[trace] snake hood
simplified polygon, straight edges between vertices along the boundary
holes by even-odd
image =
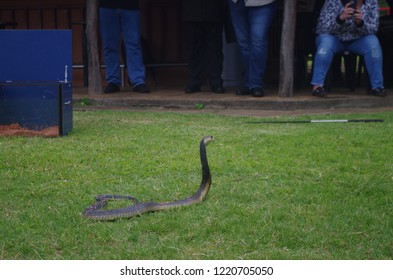
[[[122,218],[129,218],[149,212],[158,211],[180,207],[202,202],[205,198],[210,189],[211,183],[211,175],[206,153],[206,145],[215,138],[212,136],[204,136],[200,142],[200,157],[202,172],[202,179],[199,187],[196,192],[192,195],[183,199],[166,202],[156,202],[152,201],[148,202],[138,202],[138,200],[132,196],[116,195],[100,195],[96,197],[96,203],[86,208],[82,215],[90,219],[107,221]],[[131,206],[115,209],[110,209],[106,210],[102,208],[106,205],[108,200],[114,200],[116,199],[127,199],[132,201],[135,203]]]

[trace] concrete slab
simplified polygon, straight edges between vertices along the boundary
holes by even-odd
[[[326,98],[312,97],[310,91],[295,91],[293,97],[285,98],[281,98],[277,96],[277,90],[272,89],[268,90],[266,96],[261,98],[257,98],[249,96],[238,96],[234,94],[234,89],[227,89],[227,93],[221,94],[216,94],[205,91],[199,93],[189,94],[184,93],[183,88],[153,88],[151,93],[147,94],[134,93],[130,88],[121,89],[121,92],[113,94],[105,94],[97,96],[87,96],[87,88],[75,88],[73,92],[74,105],[78,107],[81,101],[85,100],[89,100],[90,105],[95,107],[125,109],[140,109],[145,108],[191,110],[241,110],[264,111],[293,111],[312,110],[365,109],[384,108],[388,109],[393,106],[393,95],[389,95],[384,98],[368,96],[363,88],[351,93],[346,89],[338,89],[331,92]]]

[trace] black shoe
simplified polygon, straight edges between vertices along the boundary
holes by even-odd
[[[192,85],[191,86],[187,86],[185,89],[185,93],[191,94],[192,93],[200,92],[201,90],[200,86]]]
[[[264,93],[262,89],[257,87],[258,88],[253,88],[251,91],[251,95],[254,97],[263,97],[264,95]]]
[[[375,89],[371,89],[373,90],[368,91],[368,95],[370,95],[380,97],[386,97],[387,95],[384,89],[385,88],[377,88]]]
[[[313,90],[312,95],[315,96],[320,97],[324,97],[328,94],[327,93],[323,87],[319,86],[317,88]]]
[[[222,94],[220,93],[225,93],[225,89],[224,87],[220,85],[221,86],[213,86],[212,85],[211,90],[213,93]]]
[[[143,93],[149,93],[150,91],[146,85],[147,84],[141,83],[143,84],[136,85],[133,89],[134,92]]]
[[[251,91],[247,88],[243,88],[238,90],[234,93],[237,95],[241,96],[250,95],[251,93]]]
[[[108,84],[104,89],[104,93],[108,94],[111,93],[119,92],[120,90],[120,86],[114,83],[108,83]]]

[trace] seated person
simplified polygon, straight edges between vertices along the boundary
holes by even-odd
[[[371,86],[371,90],[367,93],[373,96],[385,97],[386,94],[383,83],[382,62],[382,50],[376,34],[378,30],[379,20],[379,7],[378,0],[326,0],[322,8],[318,21],[316,30],[317,36],[316,41],[317,49],[315,55],[313,76],[311,83],[313,86],[312,96],[325,97],[327,93],[324,88],[324,83],[326,76],[335,54],[346,50],[363,56],[370,80]]]

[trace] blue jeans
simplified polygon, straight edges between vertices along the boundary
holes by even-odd
[[[243,65],[244,67],[244,86],[250,89],[259,88],[263,89],[264,86],[263,79],[265,72],[268,56],[268,48],[269,30],[277,8],[277,1],[270,4],[256,7],[246,7],[244,0],[238,0],[236,4],[232,0],[228,0],[229,7],[232,21],[240,51]]]
[[[323,86],[325,81],[326,76],[332,61],[334,54],[347,50],[349,51],[363,56],[369,77],[372,89],[383,88],[382,60],[383,60],[381,47],[378,38],[374,35],[366,35],[354,41],[348,42],[342,42],[334,36],[329,34],[321,34],[317,36],[316,41],[317,49],[315,54],[313,75],[311,84],[316,85]]]
[[[127,70],[129,79],[134,86],[145,83],[145,69],[143,61],[142,51],[140,37],[140,10],[130,10],[114,9],[100,8],[100,31],[103,43],[104,59],[106,66],[106,79],[108,83],[121,84],[120,67],[120,45],[121,35],[123,35],[124,46],[125,46]]]

